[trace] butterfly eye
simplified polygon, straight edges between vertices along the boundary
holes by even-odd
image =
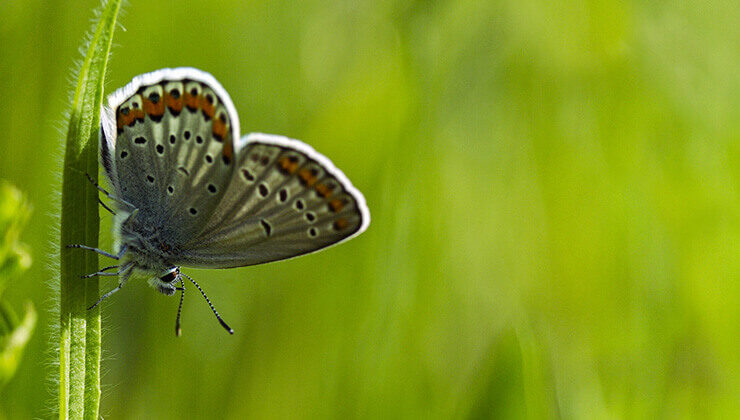
[[[173,267],[166,273],[162,276],[160,278],[161,281],[165,283],[170,283],[176,280],[178,276],[179,272],[178,268],[177,267]]]

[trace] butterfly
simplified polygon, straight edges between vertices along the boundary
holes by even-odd
[[[370,216],[364,197],[330,160],[302,142],[282,136],[254,133],[240,137],[238,117],[229,95],[213,76],[195,68],[160,69],[135,77],[130,83],[111,94],[101,112],[100,160],[113,189],[109,193],[89,177],[91,182],[115,203],[115,210],[98,201],[114,215],[114,232],[120,240],[118,252],[112,253],[83,245],[68,246],[90,250],[121,262],[82,277],[119,276],[119,285],[101,297],[93,307],[120,289],[135,271],[150,276],[149,284],[167,296],[181,292],[176,322],[176,334],[181,335],[180,320],[185,291],[184,277],[196,286],[223,327],[233,335],[233,330],[225,323],[197,282],[179,269],[183,266],[201,268],[232,268],[283,260],[314,252],[357,236],[368,227]]]

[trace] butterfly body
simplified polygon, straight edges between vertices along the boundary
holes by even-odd
[[[254,133],[240,138],[238,117],[227,93],[213,77],[196,68],[162,69],[136,77],[131,82],[111,95],[101,117],[101,162],[113,188],[111,196],[117,203],[115,226],[121,245],[118,255],[122,262],[119,272],[123,283],[134,270],[152,274],[151,284],[167,295],[175,293],[174,283],[183,281],[178,267],[231,268],[282,260],[317,251],[355,236],[364,231],[370,220],[363,196],[328,159],[300,141],[280,136]]]
[[[140,221],[134,215],[119,214],[115,216],[119,218],[121,226],[119,231],[119,235],[121,239],[121,246],[125,248],[124,261],[131,261],[135,263],[138,271],[158,272],[175,265],[172,261],[174,256],[170,245],[157,234],[157,228],[147,227],[143,227]]]

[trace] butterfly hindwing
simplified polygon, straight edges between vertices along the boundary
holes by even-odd
[[[137,219],[157,233],[163,241],[176,247],[186,242],[200,231],[208,220],[225,192],[234,170],[234,144],[238,131],[238,120],[228,95],[210,75],[194,69],[183,68],[161,70],[137,77],[130,84],[110,96],[108,107],[103,114],[103,137],[101,144],[102,160],[118,195],[138,209]]]
[[[243,146],[238,154],[232,179],[220,203],[200,234],[182,247],[180,264],[191,266],[222,268],[257,264],[289,258],[316,251],[359,234],[369,224],[369,216],[363,196],[329,160],[301,142],[283,137],[260,134],[251,134],[243,139]]]

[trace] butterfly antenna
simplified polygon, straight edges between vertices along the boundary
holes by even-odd
[[[189,279],[196,287],[200,292],[207,302],[216,317],[220,323],[232,336],[234,332],[232,328],[228,326],[218,313],[204,292],[197,283],[196,281],[186,274],[180,273],[185,277]]]
[[[185,290],[185,286],[184,282],[181,277],[180,280],[181,287],[179,288],[181,292],[181,295],[178,308],[175,328],[176,332],[176,336],[181,336],[181,322],[180,324],[181,317],[181,313],[183,305]]]

